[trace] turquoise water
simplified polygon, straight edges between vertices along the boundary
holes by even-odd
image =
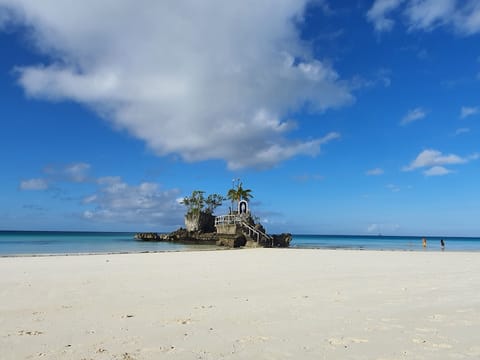
[[[134,233],[78,232],[36,232],[14,231],[0,231],[0,256],[19,254],[54,254],[77,253],[110,253],[133,252],[162,251],[181,251],[193,249],[210,249],[216,247],[211,245],[187,245],[158,242],[144,242],[133,240]],[[352,236],[300,235],[294,235],[291,244],[292,248],[358,249],[373,250],[402,250],[425,251],[441,251],[440,244],[440,237],[427,237],[428,245],[425,250],[422,246],[421,237],[362,236]],[[446,245],[445,251],[480,251],[480,238],[444,237]]]
[[[54,254],[77,253],[109,253],[159,251],[177,251],[193,249],[203,249],[214,248],[214,246],[208,245],[186,245],[161,242],[144,242],[134,240],[134,233],[104,232],[49,232],[41,231],[37,232],[23,231],[0,231],[0,255],[29,254]]]
[[[443,238],[445,243],[445,251],[480,251],[480,238],[467,237],[427,237],[427,247],[423,249],[421,236],[377,236],[327,235],[294,235],[290,247],[303,248],[354,249],[377,250],[402,250],[425,251],[442,251],[439,241]]]

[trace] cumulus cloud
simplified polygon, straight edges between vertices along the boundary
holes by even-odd
[[[442,166],[433,166],[433,167],[428,169],[423,172],[425,176],[441,176],[446,175],[452,172],[452,171]]]
[[[444,155],[439,151],[431,149],[428,149],[423,151],[412,161],[410,165],[404,168],[405,171],[410,171],[419,168],[425,167],[447,165],[458,164],[462,164],[468,162],[468,158],[463,158],[457,155],[453,154]]]
[[[478,107],[468,107],[463,106],[461,109],[460,116],[462,119],[470,116],[478,114],[480,110]]]
[[[287,142],[283,141],[278,144],[272,144],[264,149],[252,148],[244,148],[243,151],[244,156],[234,160],[233,159],[229,161],[229,167],[232,169],[238,169],[246,167],[267,168],[272,166],[281,161],[286,160],[298,154],[304,154],[312,156],[317,156],[320,152],[321,146],[328,143],[333,140],[340,138],[340,133],[332,132],[321,138],[303,142],[299,141],[295,142]]]
[[[405,0],[376,0],[370,9],[367,13],[367,18],[374,26],[375,30],[379,32],[392,30],[395,21],[387,17],[390,13],[397,9]]]
[[[145,2],[87,0],[79,2],[16,0],[0,0],[0,8],[7,9],[8,21],[26,26],[37,50],[49,56],[50,63],[17,67],[18,81],[30,97],[54,100],[72,100],[92,108],[119,128],[142,140],[159,155],[178,154],[186,161],[198,161],[208,159],[224,159],[230,168],[253,167],[264,168],[300,154],[315,156],[320,150],[322,139],[291,139],[288,132],[296,125],[285,117],[304,106],[318,112],[352,103],[353,97],[347,83],[343,81],[332,66],[312,57],[309,45],[301,41],[295,22],[301,21],[307,0],[275,0],[226,2],[219,0],[200,1],[188,0]]]
[[[97,178],[90,175],[91,165],[86,163],[73,163],[65,166],[49,166],[44,169],[45,178],[37,178],[21,181],[19,186],[20,190],[49,190],[55,198],[60,192],[63,200],[74,201],[81,206],[81,216],[86,220],[96,222],[102,222],[157,226],[180,226],[183,222],[184,206],[180,204],[179,199],[183,199],[178,189],[163,189],[159,183],[143,182],[139,184],[130,184],[126,182],[119,176],[108,176]],[[90,190],[94,186],[94,191],[87,195],[70,196],[60,188],[63,182],[78,185],[85,183]]]
[[[419,107],[409,111],[408,112],[402,119],[400,123],[403,126],[415,121],[422,119],[426,116],[426,111],[420,107]]]
[[[418,30],[429,31],[441,26],[447,26],[451,28],[456,32],[463,35],[472,35],[480,32],[480,3],[476,0],[407,0],[403,1],[399,0],[376,0],[367,14],[367,19],[373,23],[375,30],[380,32],[392,30],[394,21],[390,16],[394,10],[401,11],[404,19],[409,30]]]
[[[83,199],[83,203],[94,207],[83,212],[83,217],[88,220],[102,222],[121,222],[125,223],[173,226],[181,225],[183,219],[184,207],[178,203],[179,189],[173,189],[163,190],[157,183],[144,182],[137,185],[130,185],[125,182],[119,177],[105,177],[97,179],[98,188],[95,193],[87,196]]]
[[[50,165],[44,168],[43,170],[45,174],[55,181],[63,181],[74,182],[79,183],[89,181],[89,174],[91,165],[87,163],[80,162],[78,163],[73,163],[65,165],[58,166]]]
[[[456,0],[424,0],[420,1],[416,0],[417,1],[410,1],[405,13],[409,20],[409,29],[420,29],[429,30],[433,28],[447,23],[450,16],[455,10]]]
[[[45,179],[39,178],[34,178],[32,179],[24,180],[20,182],[19,188],[22,190],[36,190],[36,191],[40,190],[44,190],[48,189],[48,183]]]
[[[59,182],[69,182],[80,183],[90,181],[89,176],[90,164],[79,162],[81,163],[73,163],[66,165],[55,166],[51,165],[45,167],[43,170],[44,177],[40,178],[35,178],[27,180],[22,180],[19,185],[20,190],[44,190],[48,189],[52,190],[52,184],[54,185]]]
[[[451,170],[444,167],[444,165],[455,165],[468,163],[470,161],[475,160],[479,158],[479,154],[475,153],[471,155],[465,157],[461,157],[457,155],[453,154],[444,155],[439,151],[431,149],[423,150],[408,166],[406,166],[402,169],[405,171],[412,171],[421,168],[430,168],[426,170],[425,169],[424,174],[428,176],[445,175],[452,172]]]
[[[384,170],[380,168],[375,168],[366,171],[366,175],[371,176],[375,176],[382,175],[384,172]]]

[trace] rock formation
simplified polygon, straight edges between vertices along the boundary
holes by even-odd
[[[194,191],[190,197],[184,198],[183,204],[187,206],[188,210],[185,216],[185,229],[181,228],[169,234],[145,233],[139,233],[135,235],[135,239],[145,241],[162,241],[189,244],[199,244],[223,246],[232,248],[237,247],[288,247],[292,238],[290,234],[268,235],[262,225],[252,217],[248,204],[248,198],[251,197],[249,189],[243,189],[240,182],[236,191],[230,190],[238,202],[238,209],[222,216],[213,216],[214,209],[219,206],[224,198],[217,194],[210,195],[205,199],[203,191]]]

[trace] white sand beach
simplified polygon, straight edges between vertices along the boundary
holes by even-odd
[[[269,249],[246,250],[182,252],[170,253],[0,258],[0,339],[1,359],[212,359],[480,359],[480,253]]]

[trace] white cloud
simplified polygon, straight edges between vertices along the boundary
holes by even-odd
[[[405,12],[409,20],[409,29],[422,29],[429,30],[437,26],[445,24],[450,16],[455,11],[455,0],[424,0],[420,1],[416,0],[414,1],[410,1],[408,6]]]
[[[397,9],[405,0],[376,0],[370,9],[367,13],[367,17],[368,21],[372,22],[376,31],[380,32],[385,31],[391,31],[394,25],[394,20],[387,18],[387,15]]]
[[[441,176],[446,175],[452,172],[452,171],[442,166],[433,166],[433,167],[428,169],[423,172],[425,176]]]
[[[89,175],[91,165],[87,163],[78,162],[80,163],[73,163],[65,165],[57,166],[50,165],[44,168],[43,171],[52,181],[62,181],[82,183],[90,180]]]
[[[93,195],[85,197],[82,201],[83,204],[88,204],[92,203],[96,201],[98,197],[96,194]]]
[[[368,20],[372,22],[376,31],[389,31],[393,28],[394,20],[386,16],[395,10],[401,11],[409,30],[418,30],[429,31],[441,26],[447,26],[453,29],[455,32],[466,36],[476,34],[480,32],[480,2],[477,0],[408,0],[404,1],[396,0],[376,0],[367,14]]]
[[[376,176],[381,175],[384,173],[384,170],[380,168],[373,168],[375,169],[371,169],[366,172],[366,175],[372,176]]]
[[[404,167],[402,171],[412,171],[421,168],[430,168],[423,171],[426,176],[435,176],[446,175],[453,172],[453,171],[444,167],[444,165],[452,165],[465,164],[476,159],[480,158],[480,154],[476,153],[463,157],[453,154],[444,155],[440,151],[428,149],[421,152],[409,165]]]
[[[313,156],[319,155],[321,146],[333,140],[340,138],[340,133],[332,132],[321,138],[304,142],[287,142],[283,144],[272,144],[261,150],[260,149],[251,147],[243,149],[244,156],[235,160],[229,160],[229,167],[232,169],[238,169],[246,167],[265,168],[271,167],[277,163],[288,159],[298,154],[303,154]]]
[[[22,190],[44,190],[48,189],[48,183],[45,179],[37,178],[33,178],[35,179],[30,179],[21,181],[19,187]]]
[[[264,168],[300,154],[315,156],[320,150],[322,139],[293,140],[287,135],[293,124],[285,121],[285,116],[306,105],[316,112],[347,105],[354,100],[348,85],[330,65],[313,58],[307,44],[301,41],[293,20],[301,21],[307,0],[276,0],[227,2],[219,0],[202,1],[186,0],[141,3],[126,1],[97,1],[89,0],[78,2],[15,0],[0,0],[0,6],[9,9],[7,21],[26,26],[37,49],[52,58],[51,63],[17,67],[19,82],[30,97],[54,100],[72,100],[93,108],[119,128],[146,142],[158,155],[179,154],[185,161],[198,161],[208,159],[224,159],[230,168],[251,167]]]
[[[423,150],[410,165],[404,167],[403,171],[409,171],[424,167],[429,167],[446,165],[461,164],[467,163],[470,160],[467,158],[463,158],[457,155],[453,154],[444,155],[439,151],[431,149]]]
[[[154,183],[144,182],[137,185],[130,185],[126,183],[119,177],[106,177],[98,179],[97,183],[99,187],[95,194],[89,195],[83,199],[83,203],[95,207],[95,208],[83,211],[83,217],[88,220],[102,222],[118,222],[139,224],[180,226],[183,222],[184,207],[177,202],[179,193],[178,189],[162,190],[158,184]]]
[[[409,111],[402,119],[400,123],[402,125],[406,125],[412,122],[422,119],[426,116],[426,111],[419,107]]]
[[[67,176],[75,182],[83,182],[87,179],[88,173],[90,169],[90,164],[82,163],[77,163],[68,166],[65,168],[65,172]]]
[[[462,119],[470,116],[478,114],[480,110],[478,107],[468,107],[462,106],[461,109],[460,116]]]
[[[183,199],[178,189],[162,189],[159,183],[143,182],[137,185],[128,184],[118,176],[108,176],[97,178],[88,175],[86,171],[90,171],[91,165],[84,163],[77,163],[62,167],[55,167],[49,166],[43,170],[49,175],[45,179],[37,178],[22,181],[18,187],[22,190],[54,190],[64,193],[58,186],[62,182],[72,183],[78,185],[87,181],[90,187],[95,186],[95,191],[89,195],[81,196],[64,196],[64,200],[77,202],[81,198],[82,216],[85,220],[99,222],[122,223],[155,226],[181,226],[183,222],[184,206],[180,204],[179,199]],[[53,191],[51,196],[57,196],[55,191]]]

